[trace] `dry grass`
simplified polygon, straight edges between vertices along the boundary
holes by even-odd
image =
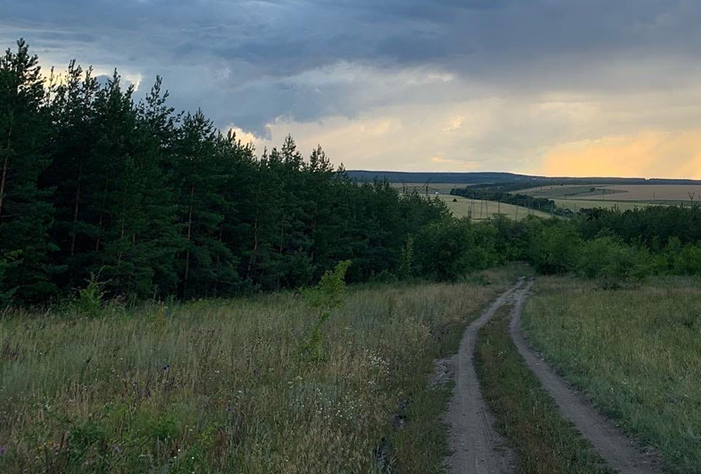
[[[292,294],[276,294],[246,299],[170,306],[157,305],[126,311],[112,307],[103,317],[90,320],[56,313],[11,315],[0,321],[0,472],[132,473],[136,472],[339,473],[373,473],[389,468],[409,473],[437,472],[446,447],[439,415],[449,395],[449,390],[427,390],[425,380],[436,358],[456,348],[462,328],[514,275],[514,270],[491,273],[493,284],[421,285],[402,287],[361,287],[350,290],[343,305],[326,324],[323,337],[324,359],[316,363],[301,356],[299,349],[316,317],[301,299]]]
[[[666,459],[671,473],[701,474],[701,291],[697,281],[683,279],[651,282],[639,288],[614,291],[599,290],[592,284],[566,278],[541,278],[536,285],[537,295],[527,302],[524,323],[527,336],[549,361],[573,383],[587,392],[598,406],[631,433],[660,450]]]

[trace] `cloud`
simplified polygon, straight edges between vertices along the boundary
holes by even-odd
[[[223,129],[232,127],[259,144],[277,143],[290,131],[303,143],[320,142],[349,167],[428,169],[468,166],[484,169],[541,172],[553,151],[573,143],[588,143],[614,136],[634,137],[646,130],[675,134],[700,127],[701,39],[701,3],[695,0],[576,0],[556,2],[549,0],[263,0],[61,0],[1,0],[0,39],[8,46],[20,36],[26,37],[45,65],[63,67],[73,57],[84,65],[95,64],[96,74],[110,74],[115,65],[128,80],[140,84],[140,95],[157,74],[163,76],[175,107],[190,110],[200,107]],[[430,159],[437,156],[457,163],[435,163]]]

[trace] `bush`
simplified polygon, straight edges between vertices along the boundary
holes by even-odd
[[[640,281],[651,273],[651,262],[649,253],[645,250],[624,244],[620,239],[610,236],[601,236],[583,244],[577,266],[577,271],[581,276],[592,279],[597,278],[601,280],[603,286],[608,288],[619,287],[622,283],[632,280]]]
[[[307,289],[302,292],[303,297],[310,307],[318,311],[317,318],[301,348],[303,354],[315,361],[319,361],[323,359],[324,355],[322,344],[322,330],[325,323],[330,317],[333,310],[339,307],[342,303],[346,287],[345,282],[345,277],[348,269],[351,265],[351,261],[347,260],[338,263],[334,270],[327,271],[322,277],[317,286]]]
[[[90,318],[94,318],[101,315],[103,308],[105,292],[104,289],[105,283],[99,281],[99,277],[93,273],[87,281],[87,287],[77,290],[77,294],[71,303],[71,308],[76,312],[82,315]]]
[[[695,245],[690,244],[683,247],[679,254],[679,256],[676,260],[673,270],[674,274],[693,275],[697,275],[701,274],[701,245],[697,244]]]
[[[438,223],[432,224],[423,229],[416,237],[414,254],[420,275],[440,281],[455,281],[469,272],[486,268],[497,261],[494,249],[494,243],[496,239],[496,230],[492,225],[473,224],[466,220],[457,220],[451,219]]]
[[[580,236],[572,226],[567,224],[562,224],[556,221],[555,223],[545,227],[535,239],[531,243],[530,259],[537,272],[548,275],[555,274],[566,273],[575,269],[579,256],[582,245],[582,240]]]

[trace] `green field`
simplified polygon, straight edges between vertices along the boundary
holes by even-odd
[[[430,196],[449,194],[452,189],[457,188],[463,188],[473,185],[470,183],[430,183],[392,183],[392,186],[403,192],[409,193],[414,192],[424,195],[428,194]]]
[[[514,270],[484,273],[477,283],[361,287],[350,289],[343,306],[334,313],[322,331],[323,355],[311,361],[300,352],[317,317],[315,311],[291,292],[234,300],[170,305],[147,305],[132,311],[112,305],[99,319],[87,319],[59,313],[15,313],[0,320],[0,446],[0,472],[124,473],[145,472],[243,472],[247,473],[380,472],[376,451],[385,450],[393,472],[437,473],[446,449],[441,416],[449,394],[448,389],[428,389],[426,383],[435,359],[456,350],[463,327],[515,276]],[[402,419],[401,431],[392,425]]]
[[[640,287],[614,291],[601,290],[596,285],[571,278],[538,278],[535,296],[527,303],[523,330],[538,350],[575,386],[584,390],[598,408],[610,416],[626,430],[660,451],[668,462],[669,472],[677,474],[701,474],[701,450],[698,445],[701,431],[701,293],[698,281],[690,279],[654,280]]]
[[[450,183],[428,183],[428,194],[426,194],[426,185],[411,183],[392,183],[392,186],[405,192],[409,193],[414,192],[434,198],[436,197],[444,201],[455,217],[461,218],[471,216],[473,221],[483,221],[493,217],[498,214],[504,215],[511,219],[519,220],[524,218],[529,215],[534,215],[546,218],[551,216],[548,213],[529,209],[525,207],[491,201],[469,199],[459,196],[454,196],[449,194],[452,189],[457,188],[465,188],[470,184]]]
[[[486,220],[493,217],[498,214],[504,215],[511,219],[518,220],[522,219],[530,215],[546,218],[551,217],[547,213],[509,204],[490,201],[485,201],[469,199],[459,196],[440,195],[439,198],[444,201],[456,217],[463,217],[472,216],[472,220],[477,221]]]

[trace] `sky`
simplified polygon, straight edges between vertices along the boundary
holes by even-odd
[[[4,49],[23,36],[46,68],[64,69],[72,58],[84,66],[93,65],[98,74],[110,74],[114,67],[144,95],[158,74],[163,77],[174,107],[184,110],[202,109],[222,130],[234,129],[244,141],[252,141],[258,151],[279,145],[289,133],[305,153],[320,143],[332,160],[350,169],[425,171],[506,171],[557,176],[701,177],[701,0],[187,0],[0,0],[0,39]]]

